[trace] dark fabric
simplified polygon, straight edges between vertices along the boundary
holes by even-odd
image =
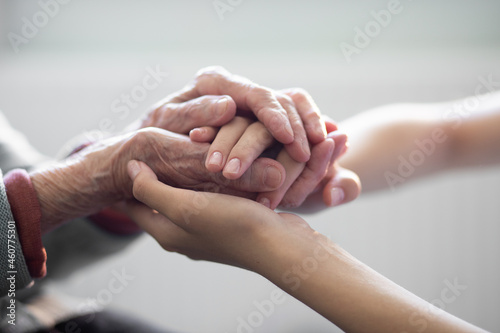
[[[56,325],[55,329],[51,330],[40,330],[35,333],[171,333],[173,332],[150,324],[133,316],[118,312],[107,310],[106,311],[98,312],[91,315],[85,315],[69,319]]]

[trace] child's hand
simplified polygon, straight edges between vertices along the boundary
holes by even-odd
[[[279,214],[251,200],[222,194],[192,191],[172,187],[160,182],[152,170],[144,162],[132,161],[128,165],[128,171],[133,183],[133,193],[135,198],[144,204],[133,202],[128,203],[128,213],[140,227],[153,236],[165,250],[181,253],[193,259],[219,262],[251,270],[269,277],[273,272],[282,273],[278,263],[283,260],[282,251],[291,240],[297,248],[309,239],[317,236],[305,221],[296,215],[284,213]]]

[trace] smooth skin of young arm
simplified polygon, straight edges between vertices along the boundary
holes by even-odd
[[[354,258],[326,237],[316,232],[302,219],[294,214],[284,213],[279,214],[253,201],[221,194],[198,192],[174,188],[159,182],[150,168],[142,162],[132,161],[128,165],[128,171],[133,183],[133,191],[135,198],[144,203],[131,202],[128,207],[129,213],[142,228],[153,236],[165,250],[178,252],[198,260],[206,260],[228,264],[254,271],[267,278],[281,288],[306,304],[344,330],[350,332],[410,332],[418,330],[428,332],[482,332],[482,330],[438,309],[382,276]]]
[[[370,110],[343,121],[338,126],[349,135],[350,147],[348,151],[339,161],[341,165],[356,172],[360,177],[364,192],[398,186],[420,176],[452,168],[476,166],[484,166],[500,162],[500,91],[491,94],[475,96],[461,100],[436,104],[412,104],[390,105]],[[403,159],[410,163],[410,168],[401,167]],[[420,156],[424,156],[423,163],[418,164]]]

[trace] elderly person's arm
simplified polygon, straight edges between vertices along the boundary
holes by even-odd
[[[64,222],[76,217],[89,215],[118,202],[132,197],[131,184],[126,172],[126,162],[131,159],[147,161],[161,176],[162,181],[177,187],[209,191],[219,191],[232,194],[251,197],[257,192],[273,189],[281,185],[282,177],[266,177],[267,173],[282,174],[282,166],[276,161],[269,159],[260,159],[255,162],[250,170],[238,180],[228,181],[220,175],[208,173],[202,165],[208,149],[208,144],[193,143],[186,136],[155,128],[148,128],[134,132],[111,138],[91,145],[62,162],[33,171],[30,175],[33,188],[41,208],[41,233],[47,232]]]

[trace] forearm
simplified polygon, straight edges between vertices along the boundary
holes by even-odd
[[[278,269],[269,275],[270,280],[287,292],[315,310],[344,330],[350,332],[409,332],[417,330],[428,332],[473,332],[481,330],[433,306],[379,274],[350,255],[338,246],[324,238],[319,241],[309,241],[295,247],[285,260],[279,259]]]
[[[378,190],[399,185],[419,176],[443,169],[446,165],[453,141],[449,125],[441,118],[440,113],[443,106],[436,104],[399,104],[374,109],[357,115],[342,122],[339,126],[349,136],[349,148],[347,152],[339,161],[342,166],[353,171],[359,175],[364,191]]]
[[[42,215],[41,222],[42,235],[67,221],[75,218],[89,215],[126,198],[126,193],[121,190],[119,185],[112,180],[120,178],[113,174],[118,172],[120,168],[117,158],[118,153],[114,148],[104,149],[95,145],[69,158],[63,162],[44,167],[30,173],[30,178],[39,201]]]
[[[402,104],[382,107],[365,112],[343,121],[339,126],[349,137],[350,147],[346,154],[338,161],[341,165],[356,172],[359,176],[365,192],[389,187],[391,188],[423,175],[454,167],[482,165],[500,162],[500,92],[487,95],[475,96],[461,100],[437,104]]]
[[[446,112],[446,116],[450,123],[450,127],[454,134],[453,155],[453,159],[451,160],[450,167],[484,166],[500,162],[500,92],[496,92],[488,95],[474,96],[464,100],[451,103]]]

